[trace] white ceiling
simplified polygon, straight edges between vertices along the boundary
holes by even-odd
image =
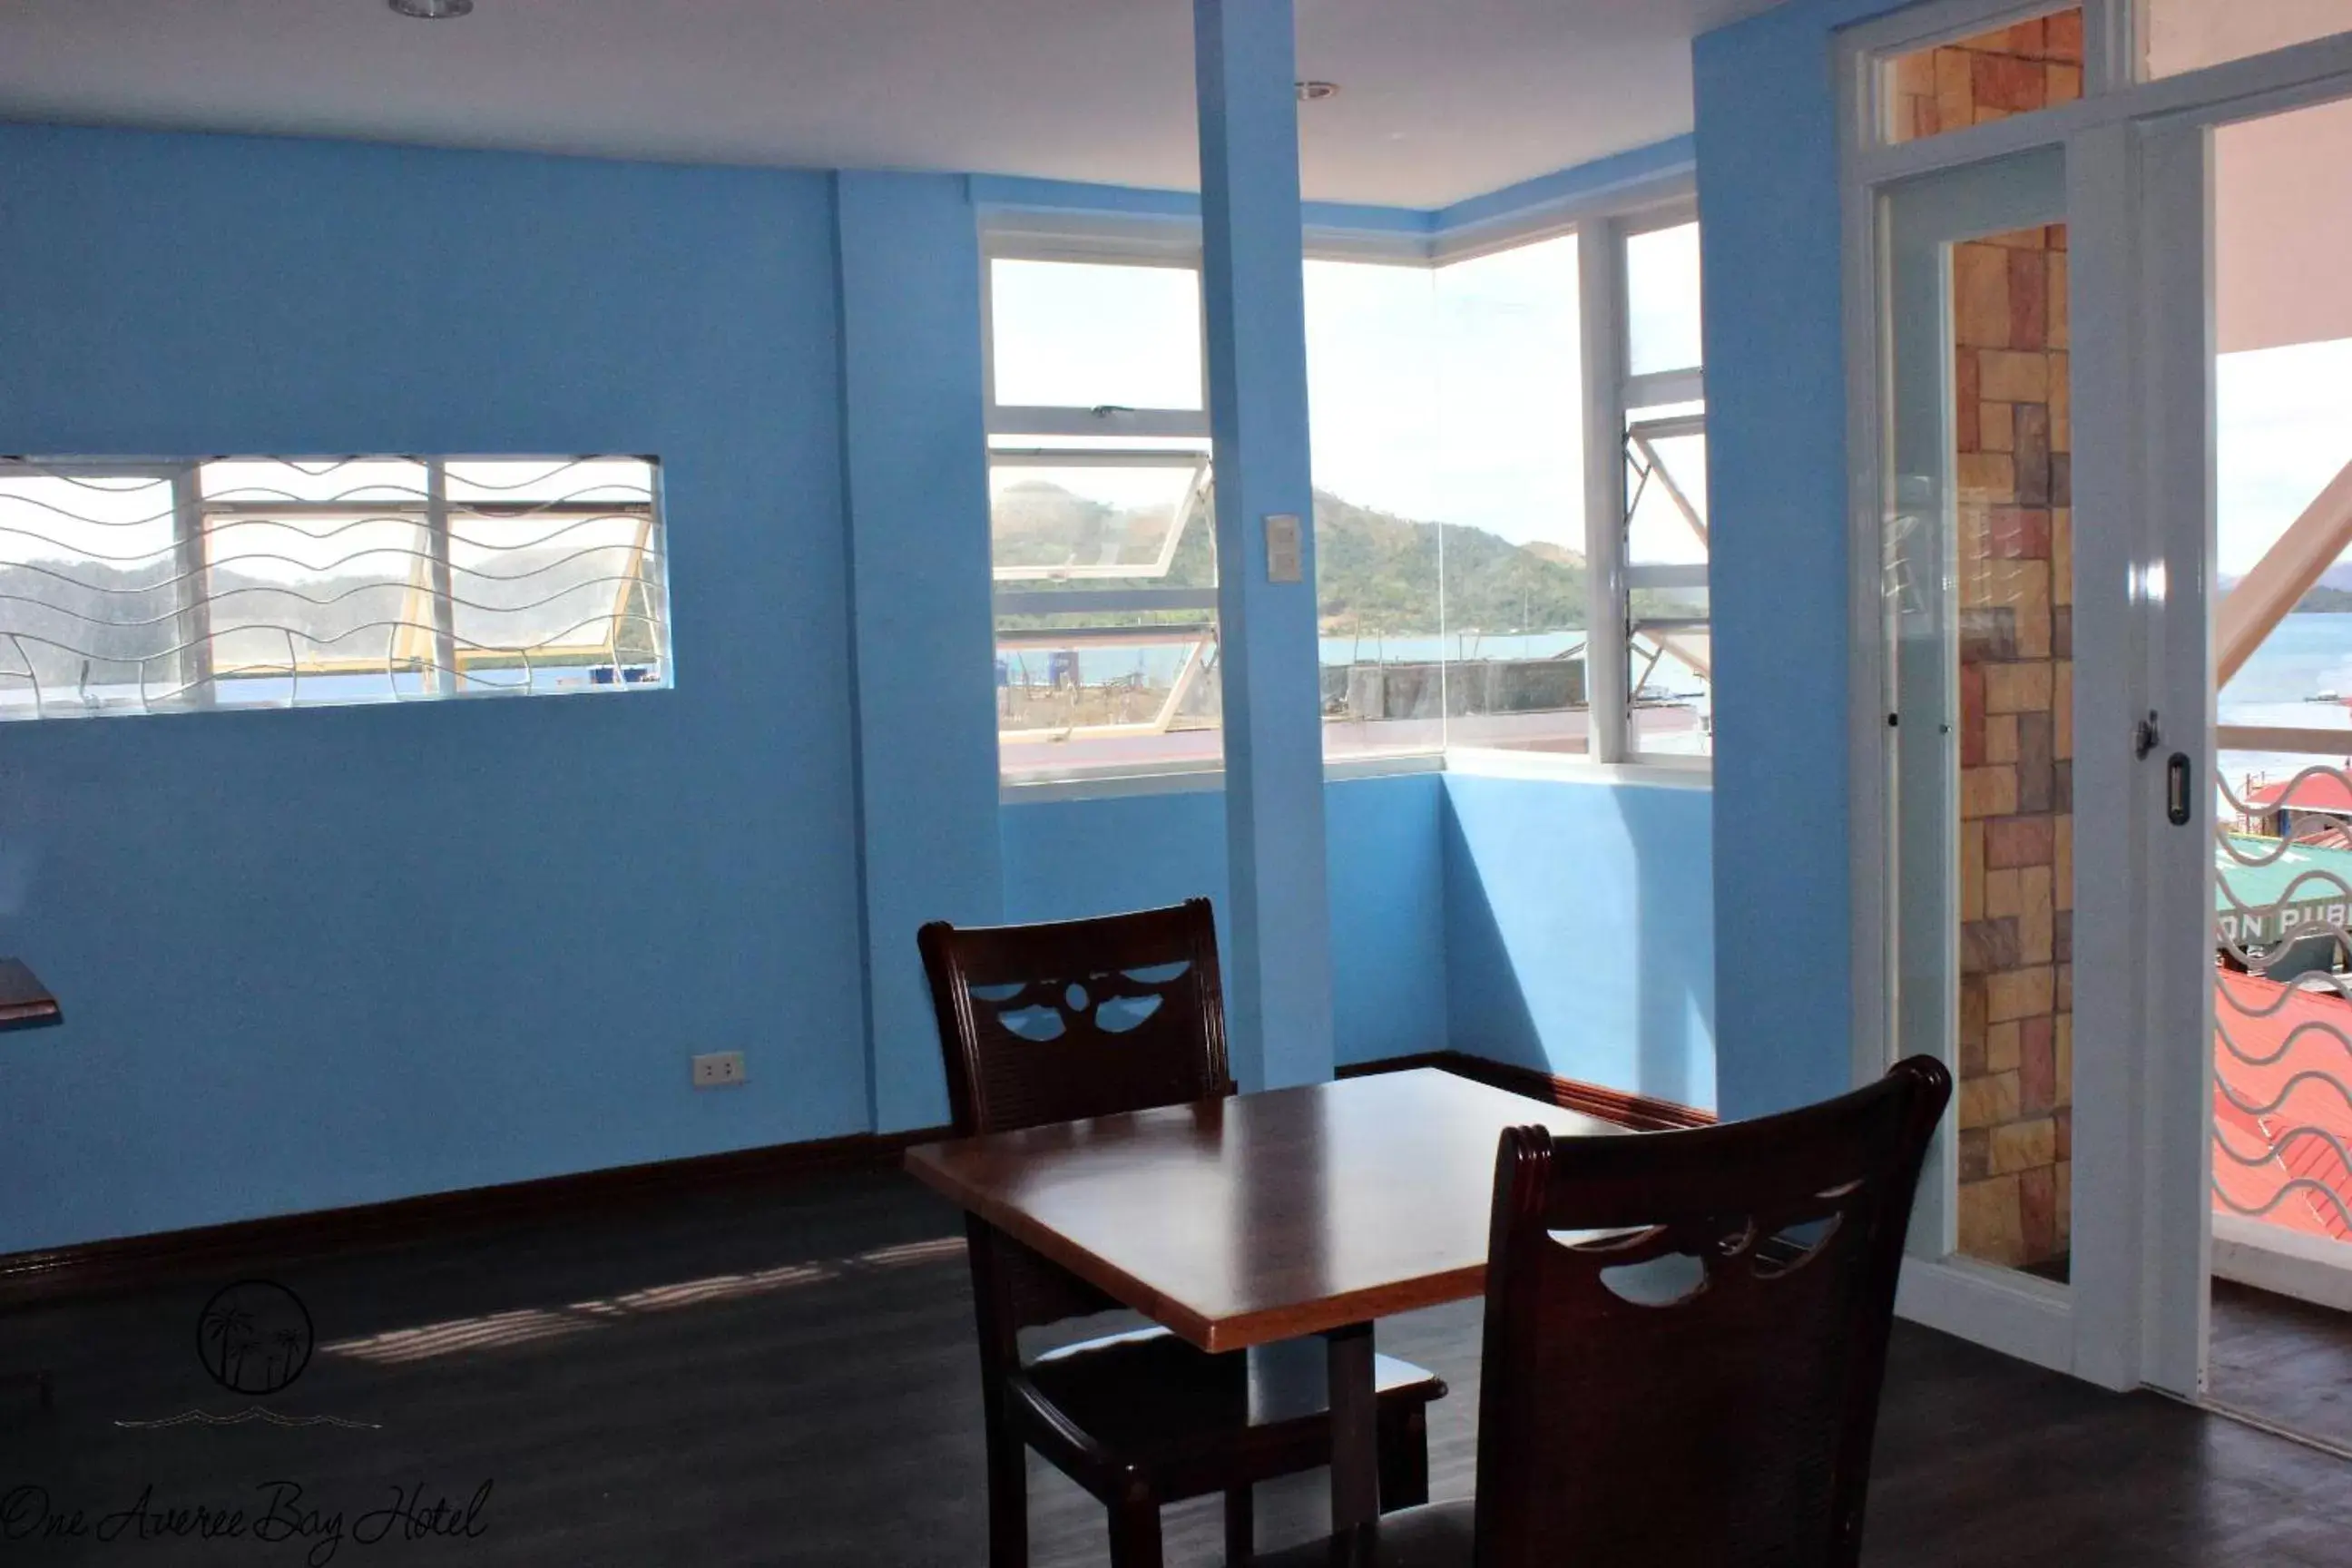
[[[1197,186],[1188,0],[479,0],[471,17],[436,23],[403,18],[373,0],[0,0],[0,118],[325,135],[701,162],[986,171],[1164,187]],[[1303,176],[1309,198],[1433,206],[1690,129],[1689,38],[1771,0],[1298,0],[1300,74],[1341,82],[1339,97],[1302,109]]]

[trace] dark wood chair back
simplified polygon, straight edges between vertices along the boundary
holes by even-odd
[[[937,1013],[954,1131],[971,1136],[1210,1099],[1234,1092],[1228,1067],[1223,1005],[1212,906],[1198,898],[1176,906],[1091,919],[1014,926],[957,928],[941,921],[924,925],[918,937]],[[971,1229],[984,1341],[1004,1345],[1017,1330],[1108,1308],[1109,1298],[976,1223]]]
[[[1909,1212],[1926,1150],[1951,1092],[1948,1072],[1932,1059],[1900,1062],[1881,1082],[1817,1106],[1716,1128],[1554,1143],[1543,1128],[1512,1128],[1501,1139],[1492,1220],[1475,1499],[1478,1568],[1522,1568],[1567,1562],[1722,1568],[1768,1564],[1847,1568],[1858,1562],[1870,1451]]]

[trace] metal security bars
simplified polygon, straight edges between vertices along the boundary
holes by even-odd
[[[2212,1190],[2218,1237],[2232,1218],[2239,1227],[2229,1240],[2255,1241],[2249,1221],[2308,1258],[2352,1270],[2352,781],[2342,766],[2304,766],[2282,783],[2247,782],[2243,800],[2222,774],[2221,802],[2235,819],[2216,828],[2216,957]],[[2340,751],[2346,736],[2325,737]]]
[[[656,461],[642,458],[222,458],[163,461],[0,459],[0,718],[28,719],[660,687],[670,682],[667,596]]]

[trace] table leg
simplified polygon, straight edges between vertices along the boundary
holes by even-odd
[[[1332,1436],[1330,1479],[1333,1529],[1338,1534],[1371,1522],[1378,1515],[1378,1460],[1372,1326],[1365,1321],[1326,1332],[1328,1402]]]

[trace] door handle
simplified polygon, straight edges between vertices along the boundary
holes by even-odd
[[[2167,766],[2166,799],[2168,819],[2173,826],[2187,826],[2192,818],[2189,790],[2190,764],[2186,753],[2176,752],[2170,755]]]

